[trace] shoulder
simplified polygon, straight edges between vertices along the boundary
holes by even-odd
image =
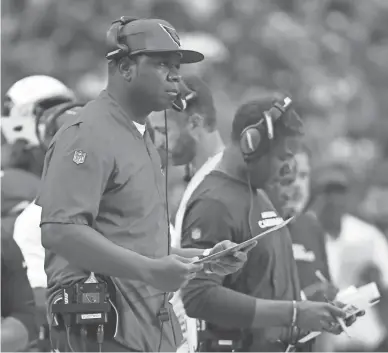
[[[223,173],[215,170],[206,175],[196,188],[191,197],[189,201],[189,204],[196,201],[198,199],[210,199],[218,201],[219,203],[227,206],[227,208],[238,204],[238,201],[241,200],[243,194],[239,185],[234,182],[227,177],[223,175]],[[234,199],[233,203],[229,202]]]
[[[88,114],[88,110],[86,106],[80,110],[74,118],[66,122],[59,130],[52,140],[49,149],[62,150],[68,151],[70,149],[84,151],[87,153],[97,153],[100,155],[104,155],[109,151],[109,147],[111,143],[108,132],[101,125],[99,119]]]
[[[206,196],[195,200],[186,211],[182,227],[182,247],[195,247],[199,244],[205,242],[207,247],[209,246],[223,240],[232,238],[235,233],[235,223],[233,220],[226,204],[216,199]]]
[[[226,217],[229,213],[228,205],[223,201],[213,197],[209,194],[205,194],[200,197],[193,199],[188,206],[186,210],[185,217],[194,217],[192,216],[207,218],[218,218],[222,216]]]

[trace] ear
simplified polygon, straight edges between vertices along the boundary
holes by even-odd
[[[125,80],[129,82],[132,78],[134,74],[135,66],[133,60],[127,57],[125,57],[121,59],[118,64],[118,68],[121,75]]]

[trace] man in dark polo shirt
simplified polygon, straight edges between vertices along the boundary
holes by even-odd
[[[45,160],[42,186],[35,204],[42,206],[42,243],[46,250],[45,269],[48,281],[49,314],[53,302],[61,299],[60,287],[87,280],[91,271],[109,277],[114,286],[114,298],[118,313],[117,331],[113,337],[107,337],[103,345],[104,351],[174,351],[181,338],[179,326],[168,302],[167,292],[175,291],[202,269],[201,265],[192,264],[193,258],[203,254],[203,250],[195,249],[170,251],[168,227],[169,223],[161,162],[157,151],[145,129],[148,113],[168,108],[176,97],[180,63],[191,63],[203,60],[203,55],[197,52],[181,50],[178,36],[170,24],[162,20],[121,18],[113,24],[108,33],[109,80],[107,88],[93,101],[80,110],[74,120],[65,123],[51,141]],[[70,338],[66,337],[64,327],[60,324],[58,338],[54,343],[61,351],[68,349],[95,351],[99,348],[95,339],[96,331],[89,332],[86,340],[79,340],[79,327],[70,327]],[[246,253],[239,252],[220,262],[219,272],[231,273],[239,269],[246,261]],[[225,242],[214,247],[210,252],[216,252],[233,245]],[[162,310],[169,313],[167,322],[158,317]]]
[[[250,252],[246,266],[240,271],[229,276],[197,276],[181,291],[187,315],[206,321],[207,331],[215,336],[213,343],[230,340],[234,342],[229,348],[244,351],[284,351],[289,343],[295,339],[290,332],[294,316],[296,326],[303,330],[323,330],[339,334],[339,329],[334,317],[343,315],[342,311],[331,305],[300,300],[300,289],[298,275],[292,251],[291,237],[286,227],[259,240],[257,246]],[[182,230],[182,246],[207,248],[225,239],[239,243],[252,237],[283,221],[264,192],[256,189],[262,189],[271,174],[279,174],[284,179],[293,180],[293,152],[288,143],[288,138],[301,134],[299,118],[293,110],[289,111],[274,124],[274,134],[275,138],[271,145],[263,130],[261,143],[250,161],[244,160],[240,147],[240,137],[244,129],[265,119],[263,113],[272,107],[272,97],[248,102],[240,107],[235,116],[232,127],[232,141],[226,148],[220,163],[204,180],[194,192],[187,205]],[[206,345],[203,350],[229,349]]]

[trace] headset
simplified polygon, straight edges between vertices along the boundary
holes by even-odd
[[[123,16],[118,19],[112,22],[112,25],[119,24],[115,26],[112,26],[108,32],[107,37],[107,49],[106,59],[111,60],[117,60],[122,58],[126,56],[136,55],[138,51],[132,52],[128,44],[122,42],[121,37],[121,33],[124,26],[130,23],[139,19],[134,17]],[[178,112],[182,112],[186,110],[189,102],[193,100],[197,97],[197,92],[190,90],[181,80],[179,84],[180,88],[180,92],[175,100],[172,104],[172,108]]]
[[[263,117],[256,123],[248,126],[241,132],[239,144],[245,162],[248,163],[261,158],[267,151],[268,141],[270,147],[275,137],[274,134],[274,124],[291,108],[292,102],[291,98],[285,97],[282,102],[278,100],[275,100],[272,106],[269,110],[262,113]],[[254,197],[249,173],[247,173],[247,181],[250,192],[250,205],[248,219],[250,219],[253,211],[253,207]],[[249,225],[252,237],[253,233],[251,227]]]
[[[240,135],[240,149],[245,161],[248,162],[261,157],[265,153],[265,149],[262,146],[265,140],[272,142],[274,139],[274,123],[278,120],[289,110],[292,104],[291,98],[287,97],[282,101],[284,102],[275,101],[272,107],[267,111],[263,112],[263,118],[256,123],[245,128]]]
[[[136,52],[132,53],[130,47],[125,43],[121,39],[121,33],[124,26],[131,22],[138,20],[139,18],[132,17],[128,16],[121,16],[120,18],[112,22],[112,25],[107,34],[107,50],[106,59],[111,60],[117,60],[127,56],[136,54]]]

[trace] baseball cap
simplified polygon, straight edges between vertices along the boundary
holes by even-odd
[[[181,64],[197,63],[205,59],[202,53],[192,50],[182,49],[180,39],[174,27],[166,21],[159,19],[133,19],[128,22],[128,18],[123,16],[119,20],[114,22],[108,31],[107,36],[107,51],[106,58],[109,60],[116,59],[128,55],[162,53],[168,53],[173,52],[181,54]],[[119,29],[120,23],[122,27]]]

